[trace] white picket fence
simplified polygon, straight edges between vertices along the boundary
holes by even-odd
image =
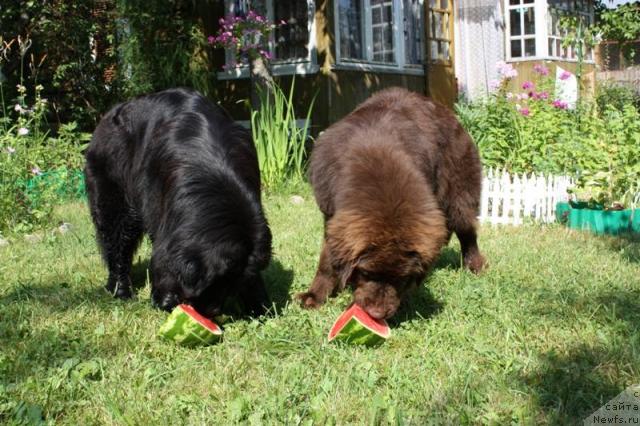
[[[483,179],[481,206],[479,221],[483,223],[521,225],[525,219],[530,218],[536,221],[547,223],[555,221],[555,211],[556,203],[560,201],[567,201],[569,197],[566,189],[573,184],[572,178],[566,176],[522,175],[511,175],[505,171],[495,170],[488,170]]]

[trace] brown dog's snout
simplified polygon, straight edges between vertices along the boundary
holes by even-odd
[[[387,319],[393,316],[396,312],[400,305],[401,298],[396,288],[389,284],[384,284],[371,282],[367,282],[358,286],[354,292],[354,302],[360,306],[371,316],[376,319]]]

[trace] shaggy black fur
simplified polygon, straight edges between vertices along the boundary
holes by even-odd
[[[156,306],[168,311],[180,303],[189,303],[209,318],[219,314],[226,299],[237,295],[250,313],[259,314],[268,300],[260,272],[269,264],[271,253],[271,234],[261,206],[260,177],[255,149],[249,133],[236,123],[221,109],[196,92],[185,89],[171,89],[117,105],[104,116],[95,131],[86,153],[85,175],[91,212],[101,250],[109,271],[106,287],[115,297],[128,298],[132,295],[130,272],[133,255],[144,233],[148,233],[153,244],[151,263],[152,299]]]

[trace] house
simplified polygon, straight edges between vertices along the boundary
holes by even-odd
[[[273,33],[268,48],[273,56],[272,71],[286,88],[292,76],[296,76],[296,98],[303,109],[316,96],[316,106],[312,117],[313,127],[318,131],[343,117],[373,92],[389,86],[400,86],[426,94],[451,107],[460,93],[471,98],[488,93],[491,80],[496,78],[496,62],[502,60],[515,63],[523,79],[533,72],[533,65],[542,61],[551,61],[571,70],[575,67],[575,52],[562,46],[562,35],[558,26],[559,16],[576,14],[588,24],[593,21],[593,0],[225,0],[214,5],[213,16],[241,15],[252,9],[264,14],[273,22],[284,22]],[[237,104],[248,97],[249,91],[248,71],[246,67],[223,70],[223,66],[231,61],[230,53],[218,52],[214,57],[219,85],[218,96],[225,105],[237,110],[236,116],[246,115],[246,109]],[[218,29],[214,26],[209,30],[213,33]],[[591,62],[591,51],[586,59]]]
[[[534,77],[534,65],[543,62],[553,71],[556,66],[572,72],[576,72],[577,58],[577,51],[569,46],[563,46],[563,33],[560,27],[560,19],[564,16],[573,16],[581,20],[587,27],[594,22],[594,0],[460,0],[455,11],[455,73],[461,93],[471,99],[488,93],[491,89],[491,81],[496,78],[495,64],[499,61],[509,62],[518,70],[518,77],[513,84],[514,88]],[[584,57],[583,76],[588,90],[593,88],[595,65],[592,49],[586,49]]]

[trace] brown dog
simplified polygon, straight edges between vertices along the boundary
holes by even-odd
[[[299,298],[304,307],[315,307],[324,303],[329,295],[334,295],[348,283],[354,286],[354,301],[375,318],[388,318],[395,313],[408,290],[420,284],[454,231],[460,240],[465,265],[476,274],[482,269],[485,262],[477,247],[476,218],[478,213],[481,187],[481,166],[476,146],[450,110],[420,95],[398,88],[378,92],[346,117],[326,130],[317,140],[311,157],[310,178],[318,205],[325,217],[325,236],[317,272],[308,292],[299,294]]]

